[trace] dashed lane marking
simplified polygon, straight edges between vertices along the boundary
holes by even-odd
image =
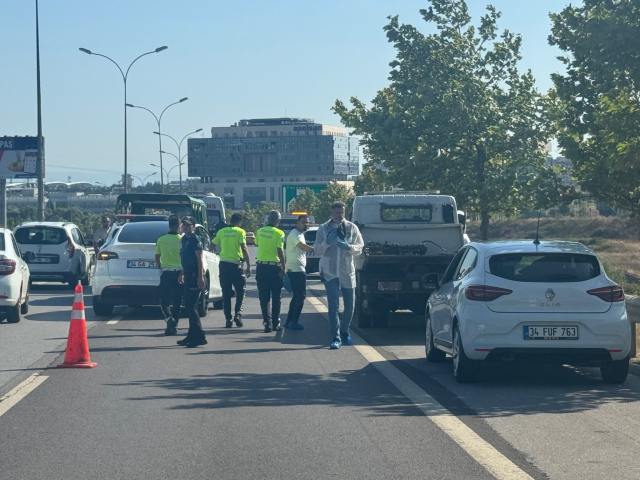
[[[462,421],[452,414],[441,404],[428,394],[393,365],[363,339],[355,333],[351,333],[354,344],[359,353],[399,390],[435,424],[478,463],[499,480],[533,480],[532,477],[483,439]],[[308,300],[324,317],[328,319],[327,308],[316,296],[308,296]]]
[[[107,325],[112,325],[116,324],[121,320],[124,318],[126,312],[125,312],[111,320],[106,322]]]
[[[24,398],[47,379],[48,377],[37,373],[33,374],[4,396],[0,398],[0,417],[3,415]]]

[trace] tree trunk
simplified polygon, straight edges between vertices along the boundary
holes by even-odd
[[[490,217],[489,213],[482,209],[481,214],[481,222],[480,226],[481,240],[483,241],[487,241],[488,239],[488,230]]]

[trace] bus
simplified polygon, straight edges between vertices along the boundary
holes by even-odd
[[[197,223],[202,225],[208,229],[209,225],[207,215],[207,208],[203,200],[184,195],[168,194],[145,193],[143,194],[122,194],[118,196],[116,207],[115,215],[177,215],[181,218],[188,215],[194,217]]]
[[[201,198],[205,203],[210,235],[214,237],[218,230],[226,225],[225,207],[224,204],[223,199],[211,193],[209,193]]]

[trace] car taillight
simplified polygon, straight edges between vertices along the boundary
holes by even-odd
[[[607,302],[619,302],[625,300],[623,288],[617,285],[613,285],[615,286],[611,286],[594,289],[587,291],[588,295],[593,295]]]
[[[0,275],[9,275],[14,273],[16,268],[16,263],[14,260],[8,259],[3,259],[1,260],[0,261]]]
[[[68,241],[65,247],[65,248],[69,255],[69,258],[72,258],[75,252],[75,247],[72,242],[70,238],[68,238]]]
[[[470,285],[465,288],[465,295],[467,299],[475,301],[483,301],[487,302],[492,301],[502,296],[511,294],[512,290],[492,286],[484,285]]]
[[[120,257],[114,252],[105,251],[103,252],[99,252],[97,260],[104,260],[117,259]]]

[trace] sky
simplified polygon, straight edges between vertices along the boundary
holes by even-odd
[[[378,91],[388,85],[389,64],[396,56],[383,31],[389,15],[399,15],[401,22],[411,24],[426,33],[430,31],[418,11],[429,6],[428,0],[326,0],[319,2],[284,0],[225,0],[106,0],[40,0],[40,39],[43,134],[46,140],[46,181],[87,181],[111,184],[119,180],[123,169],[124,91],[122,78],[115,65],[105,59],[78,51],[79,46],[109,56],[125,69],[136,56],[166,45],[168,50],[143,57],[132,66],[128,79],[128,102],[148,108],[158,114],[168,105],[186,96],[188,100],[165,111],[161,130],[179,140],[186,134],[202,127],[201,135],[210,136],[211,126],[227,126],[241,119],[290,116],[313,118],[318,122],[339,126],[339,118],[330,110],[336,99],[347,101],[352,95],[368,103]],[[37,135],[35,27],[35,0],[0,0],[0,64],[0,136]],[[562,71],[557,49],[547,44],[550,27],[549,12],[560,12],[566,0],[495,0],[491,3],[503,14],[498,27],[523,35],[523,69],[532,69],[539,89],[545,92],[551,85],[550,74]],[[129,173],[151,181],[159,177],[158,169],[149,165],[159,161],[156,121],[147,111],[128,110],[128,147]],[[488,4],[487,0],[466,0],[476,22]],[[162,148],[177,155],[177,148],[167,138]],[[163,156],[166,170],[178,163],[172,156]],[[176,169],[172,170],[171,181],[178,178]]]

